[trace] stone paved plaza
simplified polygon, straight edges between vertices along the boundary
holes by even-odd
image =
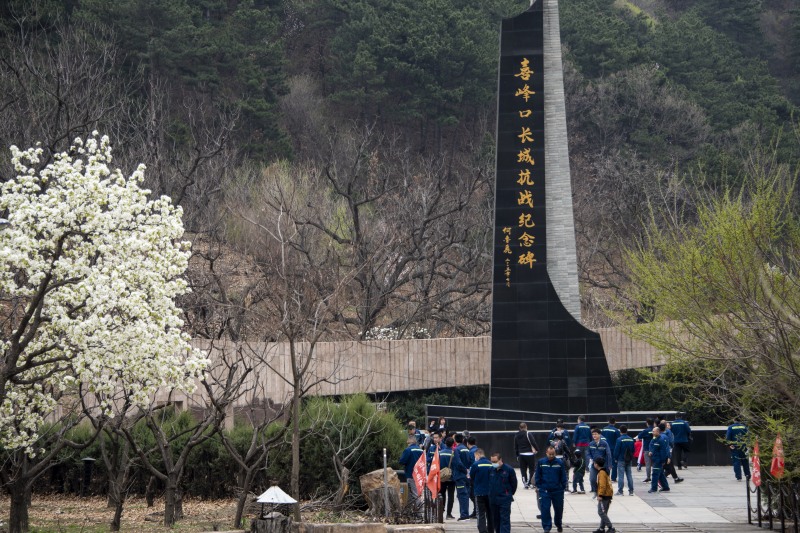
[[[635,496],[615,496],[608,515],[619,533],[664,532],[705,532],[712,533],[757,532],[758,528],[747,523],[746,483],[736,481],[731,467],[695,467],[678,472],[686,480],[678,484],[670,483],[670,493],[647,494],[650,483],[643,483],[644,469],[640,472],[634,471]],[[589,485],[587,475],[584,482],[587,491],[586,495],[570,494],[565,495],[564,531],[586,533],[594,531],[599,523],[595,502],[588,493]],[[512,506],[512,533],[526,531],[542,531],[533,490],[525,490],[520,486]],[[460,532],[477,531],[476,521],[458,522],[448,519],[445,524],[446,531]],[[453,514],[458,512],[457,502]]]

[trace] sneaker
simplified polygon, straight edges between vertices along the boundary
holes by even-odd
[[[477,519],[477,515],[478,514],[474,513],[468,516],[470,517],[468,518],[473,519]]]
[[[459,521],[468,521],[470,519],[467,515],[467,517],[460,517],[456,520]]]
[[[556,526],[557,530],[557,532],[562,533],[563,531],[563,527],[561,526]]]
[[[634,496],[634,491],[629,491],[628,495],[630,496]]]
[[[577,493],[579,494],[585,494],[585,492],[586,491],[582,490]]]
[[[456,518],[453,515],[449,514],[446,517],[446,519],[450,520],[454,520]]]
[[[541,519],[541,514],[537,514],[536,517],[536,519]]]
[[[624,495],[623,491],[619,490],[616,493],[616,495],[620,495],[620,496]]]
[[[616,532],[615,528],[612,527],[607,530],[607,533],[616,533]]]
[[[651,479],[649,478],[647,478],[643,480],[643,483],[646,483],[651,482]]]
[[[672,489],[660,489],[659,493],[660,492],[668,492]]]
[[[736,478],[737,482],[741,482],[742,480],[742,478],[737,478],[737,480]]]
[[[651,489],[646,492],[651,493],[656,493],[657,491],[658,490],[653,490]]]
[[[675,483],[680,483],[684,481],[684,479],[682,478],[677,478],[673,481],[675,481]]]
[[[599,528],[592,533],[605,533],[605,529],[603,528]]]

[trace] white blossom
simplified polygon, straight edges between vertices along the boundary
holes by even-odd
[[[55,408],[57,395],[81,387],[110,396],[122,386],[137,403],[144,403],[160,387],[179,388],[190,392],[208,362],[204,355],[191,349],[174,298],[188,290],[183,276],[189,261],[188,245],[180,240],[183,234],[182,211],[165,196],[149,201],[148,191],[140,187],[145,171],[143,164],[126,179],[119,169],[110,170],[111,152],[108,137],[95,133],[86,140],[76,139],[69,151],[55,155],[53,162],[40,169],[43,150],[37,147],[22,151],[11,145],[12,162],[17,175],[0,186],[0,210],[10,223],[0,230],[0,317],[5,325],[0,351],[0,447],[22,448],[31,453],[44,417]],[[103,406],[111,415],[110,405]]]

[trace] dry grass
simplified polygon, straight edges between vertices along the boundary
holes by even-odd
[[[185,518],[179,521],[173,529],[163,527],[164,500],[157,500],[154,507],[148,508],[143,498],[130,498],[126,503],[122,519],[122,532],[198,532],[231,530],[235,509],[235,500],[184,500],[184,512]],[[32,532],[100,532],[109,531],[109,524],[113,516],[113,509],[106,508],[106,499],[99,497],[78,498],[71,496],[49,496],[35,495],[29,513],[29,520]],[[9,509],[9,500],[6,496],[0,503],[0,531],[5,531]]]

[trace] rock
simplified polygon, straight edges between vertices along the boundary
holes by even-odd
[[[365,474],[360,477],[361,490],[369,506],[369,512],[374,516],[386,516],[386,500],[384,490],[384,472],[382,468]],[[388,472],[388,495],[389,505],[388,514],[390,515],[401,509],[400,493],[400,483],[395,471],[391,469]]]

